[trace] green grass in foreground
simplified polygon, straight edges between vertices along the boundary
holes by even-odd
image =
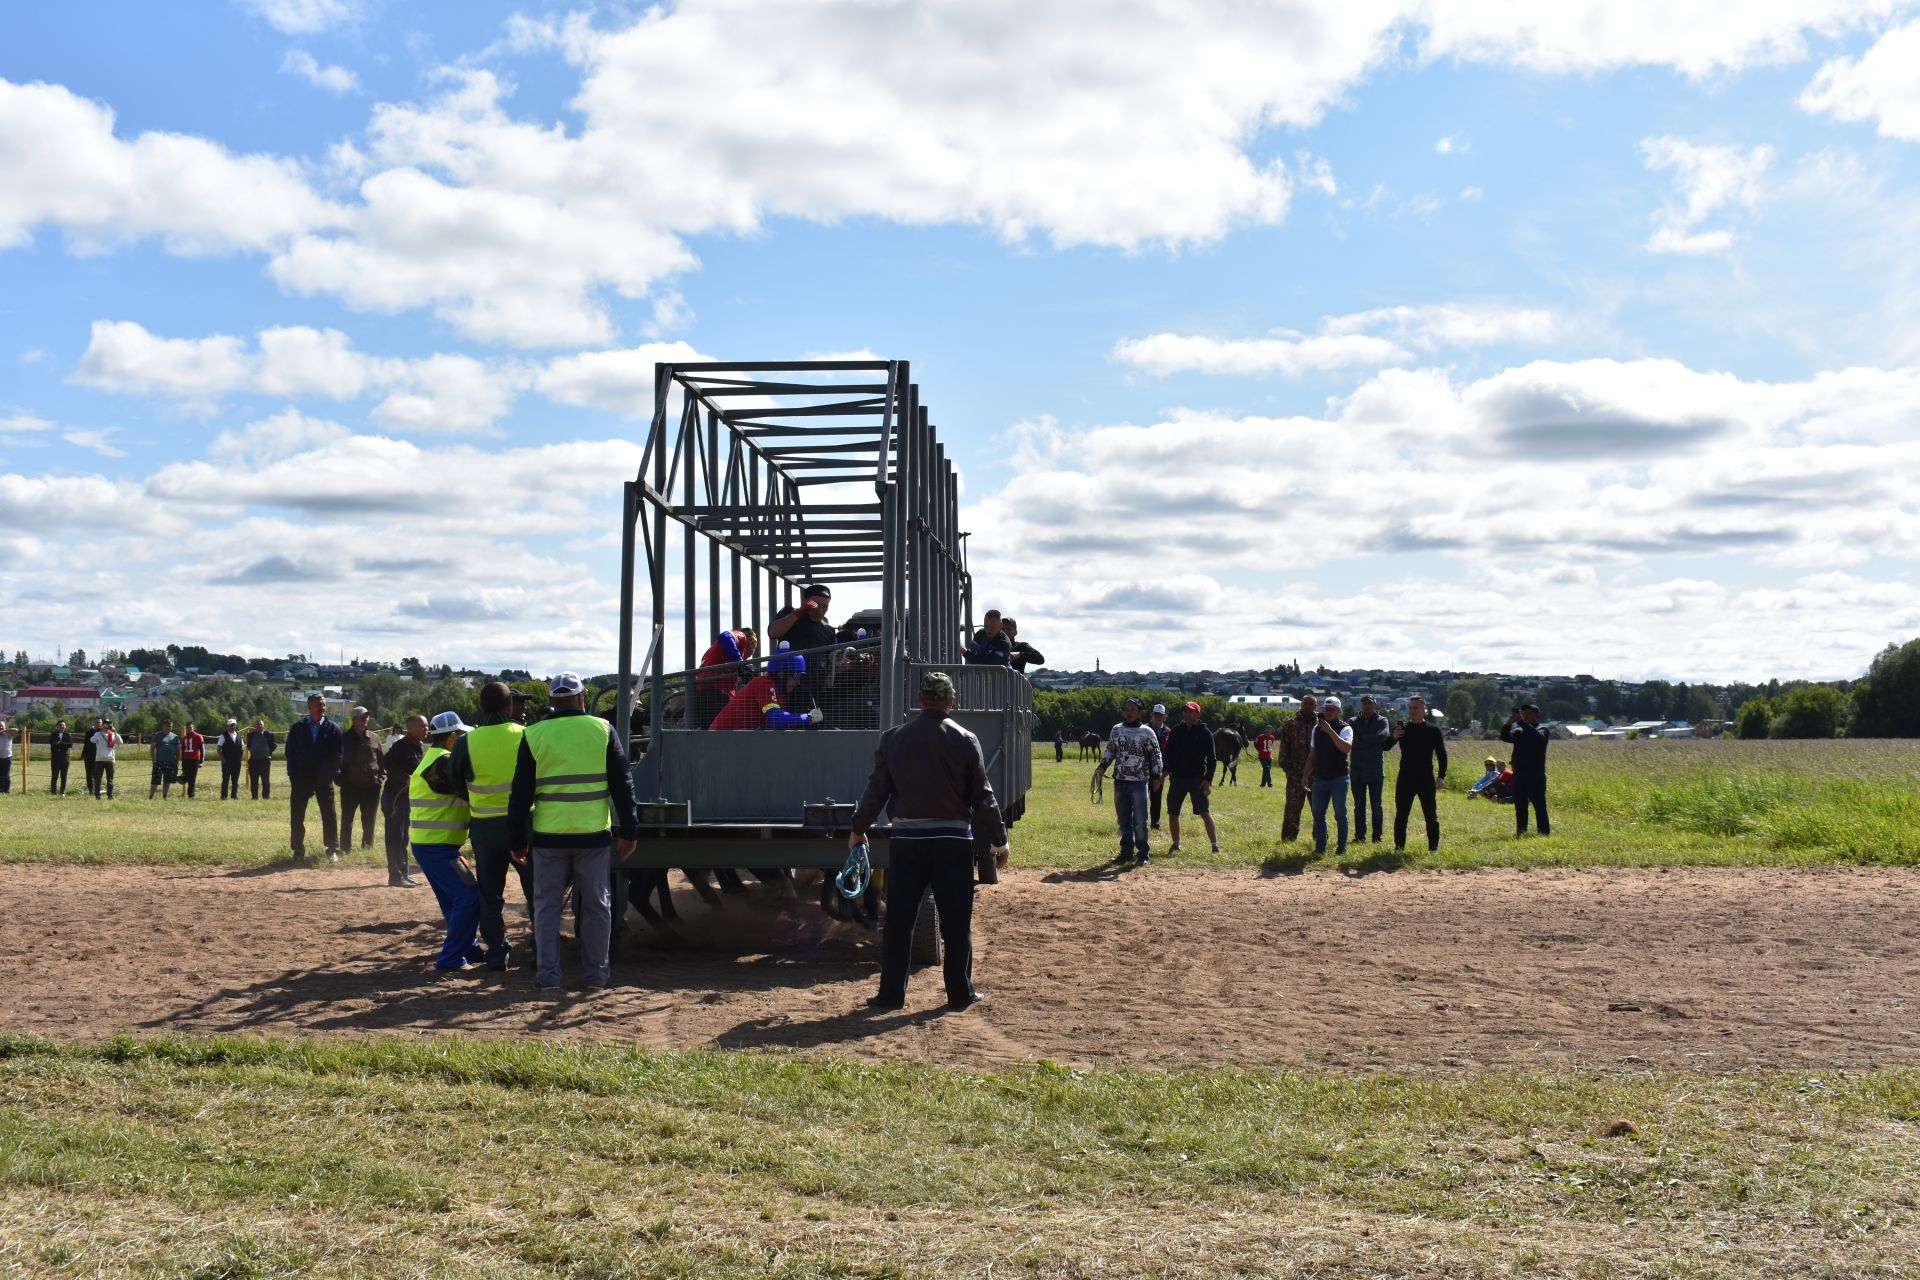
[[[1920,741],[1739,742],[1729,741],[1555,742],[1549,753],[1549,800],[1555,835],[1514,839],[1512,808],[1465,798],[1486,756],[1506,754],[1503,743],[1450,743],[1450,788],[1439,796],[1442,848],[1429,856],[1419,809],[1411,815],[1406,858],[1391,857],[1392,777],[1385,783],[1386,844],[1350,847],[1349,870],[1389,870],[1399,866],[1459,869],[1488,866],[1562,866],[1920,864]],[[1076,747],[1057,765],[1050,745],[1036,751],[1028,813],[1015,830],[1016,864],[1033,867],[1093,867],[1111,859],[1118,849],[1110,786],[1100,806],[1087,798],[1093,763],[1078,760]],[[1212,798],[1224,852],[1211,855],[1202,826],[1186,815],[1176,866],[1248,866],[1291,872],[1312,865],[1310,815],[1303,810],[1301,843],[1280,841],[1284,796],[1278,769],[1273,789],[1259,789],[1259,764],[1250,754],[1241,764],[1238,787],[1216,787]],[[1155,857],[1165,854],[1170,836],[1154,833]]]
[[[24,1275],[487,1277],[1030,1275],[1896,1275],[1920,1253],[1920,1075],[1590,1078],[1485,1077],[1441,1083],[1231,1071],[1185,1074],[1067,1071],[1042,1065],[985,1077],[920,1067],[723,1054],[564,1049],[529,1043],[118,1040],[87,1048],[0,1037],[0,1272]]]
[[[1515,841],[1510,808],[1464,798],[1484,756],[1498,753],[1500,743],[1456,743],[1450,789],[1440,795],[1443,849],[1429,857],[1416,810],[1404,862],[1382,853],[1391,844],[1352,849],[1346,869],[1690,865],[1920,864],[1920,741],[1838,741],[1819,742],[1715,742],[1555,743],[1549,757],[1554,836]],[[289,831],[283,779],[273,801],[218,801],[217,769],[197,800],[147,801],[145,769],[124,768],[117,801],[96,803],[75,790],[64,800],[44,795],[44,774],[35,786],[0,799],[0,862],[263,865],[286,857]],[[1032,868],[1091,868],[1108,861],[1118,849],[1111,804],[1093,805],[1086,794],[1092,762],[1054,763],[1050,744],[1036,748],[1033,793],[1014,835],[1016,865]],[[1216,788],[1214,800],[1224,853],[1210,855],[1202,829],[1190,819],[1178,865],[1302,870],[1311,864],[1309,843],[1281,842],[1282,790],[1257,788],[1259,765],[1248,756],[1235,788]],[[309,852],[320,847],[318,810],[309,807]],[[383,854],[354,854],[356,865],[383,865]],[[1158,834],[1155,853],[1165,854],[1168,838]],[[1385,802],[1391,822],[1390,779]]]

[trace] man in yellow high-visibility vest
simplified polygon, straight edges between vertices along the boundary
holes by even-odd
[[[479,914],[479,897],[472,874],[460,857],[460,848],[466,841],[470,823],[468,799],[454,790],[437,789],[429,775],[461,734],[470,731],[457,712],[447,711],[435,716],[429,727],[428,743],[409,785],[409,834],[413,856],[424,872],[440,906],[447,925],[447,935],[434,966],[441,970],[467,970],[479,957],[474,944]]]
[[[607,721],[587,713],[583,706],[584,682],[573,672],[563,672],[550,683],[550,716],[524,731],[512,783],[507,820],[515,860],[532,859],[537,986],[558,989],[562,979],[558,942],[559,920],[569,881],[581,889],[577,923],[586,988],[592,990],[608,984],[612,919],[611,860],[616,845],[622,858],[632,853],[638,829],[632,782],[624,750]]]
[[[507,819],[511,787],[525,728],[512,714],[513,692],[503,681],[492,681],[480,688],[478,726],[453,745],[448,765],[452,782],[463,789],[469,801],[471,821],[469,834],[480,901],[479,935],[486,948],[486,967],[502,971],[511,963],[514,950],[507,942],[504,915],[505,886],[509,866],[514,868],[530,912],[533,901],[531,868],[511,856],[514,846],[509,837]]]

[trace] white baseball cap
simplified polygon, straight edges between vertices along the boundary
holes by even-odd
[[[237,726],[238,723],[236,719],[232,718],[228,718],[225,722],[227,726]]]
[[[1321,705],[1325,708],[1329,708],[1337,710],[1342,708],[1342,703],[1340,698],[1336,695],[1328,695],[1323,700]]]
[[[570,696],[585,693],[585,684],[575,672],[565,671],[554,677],[550,685],[550,696]]]
[[[452,732],[470,732],[473,727],[464,723],[457,712],[449,710],[436,715],[430,723],[430,735],[437,736]]]
[[[1154,704],[1151,709],[1151,714],[1166,714],[1166,707],[1162,704]]]

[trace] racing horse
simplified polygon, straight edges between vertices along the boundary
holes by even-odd
[[[1079,758],[1083,760],[1100,755],[1105,741],[1096,733],[1090,731],[1079,735],[1080,754]]]

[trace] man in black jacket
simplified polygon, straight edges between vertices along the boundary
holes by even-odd
[[[342,849],[349,852],[353,849],[356,811],[360,817],[362,848],[370,848],[374,841],[374,828],[384,772],[383,753],[379,737],[369,726],[369,708],[357,706],[353,709],[350,726],[343,734],[340,786],[342,805]]]
[[[1383,787],[1384,771],[1384,752],[1392,743],[1391,725],[1378,713],[1375,698],[1363,695],[1360,701],[1360,714],[1351,722],[1354,732],[1353,749],[1349,757],[1354,817],[1354,837],[1356,844],[1369,840],[1369,813],[1371,817],[1372,842],[1379,843],[1384,835]]]
[[[1197,701],[1189,701],[1182,707],[1182,722],[1172,728],[1167,737],[1164,754],[1166,776],[1168,780],[1167,812],[1171,839],[1169,854],[1180,851],[1180,817],[1183,800],[1190,797],[1194,814],[1203,821],[1214,853],[1220,852],[1217,831],[1210,810],[1210,789],[1215,760],[1212,732],[1200,719],[1201,708]]]
[[[388,870],[388,887],[414,888],[418,883],[411,875],[409,861],[410,782],[423,757],[430,724],[423,715],[414,714],[406,721],[404,734],[384,753],[385,779],[379,803],[385,821],[384,839]]]
[[[326,855],[330,862],[339,862],[338,818],[335,802],[335,783],[341,768],[343,737],[339,726],[325,716],[326,699],[317,691],[307,698],[307,716],[290,727],[285,746],[285,757],[291,792],[291,846],[295,863],[304,862],[305,811],[310,800],[318,800],[321,815]]]
[[[1437,815],[1436,788],[1444,788],[1448,764],[1444,734],[1428,719],[1425,699],[1417,695],[1409,699],[1408,722],[1393,729],[1390,747],[1397,746],[1402,753],[1396,784],[1394,835],[1396,853],[1404,850],[1409,815],[1415,798],[1421,803],[1427,831],[1429,851],[1437,851],[1440,840],[1440,829]]]
[[[1024,674],[1029,667],[1040,667],[1046,664],[1044,656],[1033,646],[1018,639],[1018,629],[1016,620],[1007,616],[1002,621],[1003,628],[1012,641],[1012,652],[1009,664],[1014,669]]]
[[[245,738],[248,764],[250,795],[253,800],[270,799],[271,785],[271,763],[273,755],[279,744],[277,739],[267,728],[263,719],[257,719]]]
[[[55,729],[48,737],[47,744],[50,749],[50,794],[65,795],[73,745],[73,738],[67,727],[67,722],[63,719],[58,722]]]
[[[1516,836],[1525,835],[1528,828],[1528,806],[1533,806],[1539,835],[1550,835],[1546,796],[1546,757],[1549,738],[1547,730],[1540,724],[1540,710],[1534,703],[1527,703],[1512,712],[1500,733],[1500,740],[1512,745],[1511,762],[1513,781]]]
[[[889,815],[889,862],[886,878],[887,906],[879,993],[868,1002],[877,1009],[903,1008],[913,934],[924,893],[932,889],[944,946],[944,972],[948,1010],[962,1011],[983,998],[972,984],[971,917],[975,866],[972,822],[980,822],[998,860],[1003,862],[1010,851],[1005,826],[985,768],[979,740],[950,718],[956,691],[948,673],[929,670],[920,680],[920,716],[884,732],[875,753],[875,767],[851,821],[850,850],[864,843],[883,808]]]

